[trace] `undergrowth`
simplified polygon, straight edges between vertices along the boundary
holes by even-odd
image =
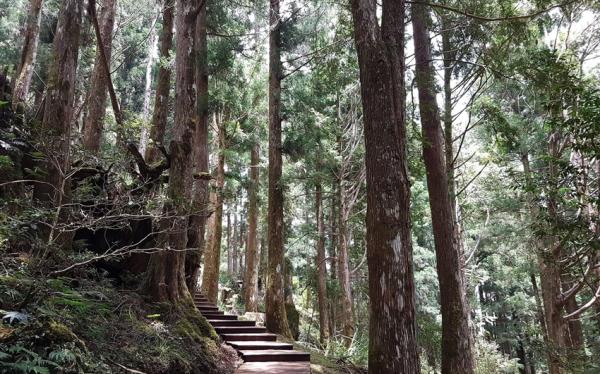
[[[136,291],[116,287],[111,280],[101,275],[94,269],[89,269],[75,278],[65,277],[48,278],[29,271],[26,258],[3,256],[0,260],[0,316],[5,317],[0,325],[0,373],[119,373],[134,370],[148,374],[177,373],[232,373],[237,357],[234,352],[221,346],[214,331],[196,309],[191,306],[181,305],[175,308],[170,304],[153,304],[145,302]]]

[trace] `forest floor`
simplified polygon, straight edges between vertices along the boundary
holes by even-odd
[[[150,304],[140,297],[130,284],[126,282],[117,285],[94,268],[82,269],[76,274],[71,274],[67,277],[48,277],[32,269],[30,256],[22,254],[1,254],[0,255],[0,313],[4,321],[0,325],[0,373],[48,373],[52,372],[75,373],[110,373],[134,372],[150,374],[184,373],[233,373],[238,363],[238,358],[234,350],[220,343],[214,331],[194,308],[184,306],[174,309],[167,304]]]

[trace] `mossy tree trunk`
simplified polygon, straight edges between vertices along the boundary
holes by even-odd
[[[283,236],[284,226],[283,214],[284,202],[282,179],[282,136],[280,107],[281,103],[281,82],[282,76],[281,55],[281,38],[280,31],[281,25],[279,0],[270,0],[269,57],[269,150],[268,189],[268,257],[266,301],[266,327],[272,332],[292,338],[286,315],[284,291],[284,240]]]
[[[195,106],[196,96],[194,74],[194,51],[195,19],[192,15],[196,7],[196,1],[186,0],[176,0],[177,10],[176,22],[177,30],[177,50],[175,63],[176,67],[175,107],[173,137],[169,147],[171,159],[168,192],[168,199],[164,209],[166,217],[162,227],[167,230],[168,244],[164,250],[151,256],[145,286],[146,291],[154,301],[168,301],[175,303],[191,298],[185,279],[185,255],[187,247],[187,234],[191,196],[192,170],[192,142],[196,128],[196,115]]]

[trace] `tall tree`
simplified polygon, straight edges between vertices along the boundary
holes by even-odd
[[[166,249],[151,256],[146,278],[145,291],[156,301],[169,301],[176,303],[183,299],[190,298],[185,278],[185,251],[187,247],[187,230],[189,210],[189,203],[191,199],[192,167],[192,143],[196,127],[196,95],[194,70],[195,58],[193,49],[195,32],[197,2],[193,0],[176,0],[177,11],[176,19],[177,33],[176,71],[175,104],[173,137],[169,145],[171,159],[169,177],[168,198],[164,208],[166,216],[168,235],[168,245]]]
[[[156,52],[158,48],[158,41],[156,28],[158,19],[160,15],[160,8],[157,8],[156,13],[151,26],[145,70],[145,82],[143,102],[142,123],[139,146],[140,153],[144,155],[146,150],[149,137],[149,127],[148,120],[150,115],[151,95],[152,92],[153,70]]]
[[[43,0],[30,0],[26,24],[24,39],[17,77],[14,84],[14,88],[12,98],[13,104],[13,108],[17,109],[21,103],[25,102],[28,95],[35,66],[37,54],[42,6],[43,6]]]
[[[266,326],[271,332],[291,337],[291,333],[287,320],[284,295],[284,240],[283,236],[284,226],[283,214],[284,202],[282,179],[282,136],[280,107],[281,103],[281,81],[282,77],[281,50],[281,33],[280,0],[270,0],[269,22],[269,148],[268,189],[268,255],[266,303]]]
[[[435,82],[435,73],[432,63],[431,45],[428,28],[429,17],[425,5],[413,4],[412,9],[413,36],[415,48],[416,74],[421,118],[423,154],[427,177],[427,182],[436,254],[442,319],[442,373],[473,373],[474,366],[468,320],[469,316],[465,297],[461,261],[461,253],[454,227],[455,223],[450,195],[444,145],[439,111],[436,99]]]
[[[317,281],[317,287],[319,314],[319,340],[322,346],[326,345],[329,337],[328,322],[328,313],[327,280],[327,275],[325,249],[325,236],[322,191],[322,187],[319,182],[315,187],[315,210],[317,225],[317,239],[316,248],[317,254],[316,259]]]
[[[209,184],[209,157],[208,134],[208,99],[209,95],[208,78],[207,10],[207,4],[205,0],[197,16],[195,43],[196,63],[196,70],[195,75],[197,91],[196,109],[198,118],[194,147],[194,155],[195,165],[194,192],[188,234],[188,246],[190,250],[186,259],[186,277],[190,291],[196,292],[202,254],[205,249],[206,237],[206,224],[208,216]]]
[[[215,123],[218,133],[218,158],[216,167],[215,186],[216,189],[213,202],[214,208],[214,222],[204,261],[204,267],[202,285],[202,292],[211,302],[216,302],[218,295],[218,286],[220,265],[221,253],[222,227],[223,207],[223,191],[225,180],[225,166],[226,130],[222,112],[216,112],[214,115]]]
[[[70,234],[58,235],[55,231],[55,224],[66,216],[65,204],[69,203],[71,191],[68,176],[70,165],[70,147],[74,94],[76,83],[77,66],[83,8],[83,0],[65,0],[62,4],[59,12],[57,28],[53,46],[53,62],[49,69],[46,101],[40,131],[40,143],[45,154],[42,164],[43,174],[40,183],[35,184],[34,193],[34,198],[44,204],[56,208],[55,221],[50,230],[43,230],[44,239],[51,243],[56,241],[65,247],[70,247]]]
[[[258,312],[258,304],[257,295],[259,259],[258,250],[258,217],[259,213],[258,198],[258,194],[260,179],[260,146],[258,142],[254,143],[251,150],[250,167],[250,181],[248,189],[248,229],[246,259],[246,263],[244,279],[244,301],[247,312]]]
[[[175,0],[164,0],[162,11],[162,31],[161,31],[159,52],[160,56],[160,66],[157,81],[154,106],[150,132],[150,144],[147,146],[144,157],[148,163],[155,162],[159,156],[159,151],[156,147],[163,144],[168,119],[170,83],[171,75],[170,66],[165,62],[169,60],[173,39],[174,5]]]
[[[84,119],[83,140],[83,144],[86,149],[92,152],[97,153],[100,149],[106,109],[106,104],[108,84],[108,77],[105,70],[103,58],[105,57],[109,66],[112,53],[112,35],[115,18],[117,0],[105,0],[102,4],[99,21],[101,33],[101,39],[104,45],[97,45],[96,60],[91,79],[87,100],[87,112]],[[99,49],[104,49],[104,57]]]
[[[412,262],[412,252],[410,214],[410,182],[407,170],[404,79],[404,20],[405,4],[403,0],[384,0],[382,4],[382,23],[379,27],[376,2],[368,0],[352,0],[351,7],[353,17],[355,41],[358,54],[365,133],[367,189],[367,257],[369,276],[370,311],[369,320],[369,372],[382,374],[393,373],[420,373],[420,366],[416,338],[415,295]]]

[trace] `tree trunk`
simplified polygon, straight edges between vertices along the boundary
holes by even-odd
[[[227,225],[226,232],[227,244],[226,248],[227,256],[227,273],[230,277],[233,273],[233,268],[232,245],[232,234],[231,213],[231,209],[228,209],[226,216]]]
[[[197,91],[196,109],[198,117],[194,148],[194,154],[196,174],[201,177],[194,179],[194,194],[192,204],[192,213],[190,217],[188,235],[188,246],[190,250],[186,256],[186,276],[188,287],[192,293],[196,292],[202,255],[205,249],[206,225],[208,217],[209,181],[206,177],[209,173],[208,119],[208,100],[207,23],[207,8],[205,2],[197,17],[195,42],[196,64],[195,76]]]
[[[150,41],[149,39],[145,76],[145,83],[142,118],[142,126],[141,130],[139,150],[142,155],[144,155],[146,151],[149,137],[149,126],[148,122],[150,110],[152,87],[152,73],[156,51],[158,48],[156,26],[156,21],[158,18],[158,11],[153,23],[153,25],[150,31]]]
[[[30,0],[27,18],[23,45],[17,77],[14,84],[14,88],[12,96],[13,107],[16,111],[20,111],[19,106],[27,100],[36,61],[41,15],[41,11],[43,4],[43,0]]]
[[[322,346],[326,346],[329,337],[328,330],[328,313],[327,282],[325,248],[324,219],[322,201],[322,188],[320,184],[317,184],[315,188],[315,210],[317,225],[317,243],[316,250],[317,254],[316,258],[317,274],[318,308],[319,306],[319,340]]]
[[[162,253],[153,254],[150,259],[152,266],[147,273],[146,290],[154,301],[168,301],[176,303],[183,299],[191,298],[185,279],[185,251],[187,247],[187,231],[189,208],[191,197],[192,167],[192,141],[196,127],[195,108],[196,96],[194,74],[194,66],[195,62],[193,49],[195,30],[195,19],[191,16],[195,7],[195,1],[177,0],[177,33],[176,74],[175,105],[173,137],[170,144],[171,163],[169,176],[168,199],[164,209],[169,218],[165,218],[169,225],[168,237],[169,245]]]
[[[63,206],[69,203],[71,192],[70,181],[67,177],[70,166],[70,146],[74,93],[75,88],[81,26],[81,20],[83,12],[83,0],[64,0],[60,9],[53,47],[53,61],[48,73],[48,85],[46,91],[46,101],[40,129],[40,147],[44,152],[46,157],[41,163],[41,167],[44,172],[40,183],[35,184],[34,193],[34,199],[46,207],[56,209],[49,229],[42,229],[42,237],[50,244],[56,242],[64,248],[70,248],[73,235],[56,232],[56,225],[66,219],[68,212]]]
[[[349,233],[348,232],[347,222],[350,212],[350,207],[347,206],[347,198],[343,179],[341,179],[339,189],[339,200],[342,204],[339,208],[338,237],[338,250],[337,254],[338,276],[341,294],[341,306],[339,316],[342,327],[342,332],[346,347],[351,345],[354,334],[354,323],[352,303],[352,293],[350,281],[350,274],[348,252]]]
[[[435,74],[432,63],[431,46],[427,23],[430,18],[424,5],[413,4],[412,9],[413,37],[415,48],[416,76],[419,95],[419,105],[421,117],[423,154],[426,171],[436,255],[442,320],[442,374],[463,373],[474,373],[474,366],[468,320],[469,316],[466,301],[461,262],[461,253],[455,230],[455,222],[450,197],[444,151],[444,143],[435,89]]]
[[[237,201],[238,203],[237,196],[234,199],[235,203],[234,204],[234,212],[233,235],[233,239],[231,251],[232,260],[231,263],[232,267],[231,267],[233,278],[237,280],[238,270],[238,265],[239,267],[238,261],[239,247],[241,243],[239,235],[241,228],[238,222],[238,209]]]
[[[566,345],[567,325],[563,319],[561,309],[557,306],[561,291],[560,270],[557,268],[558,262],[555,257],[554,244],[551,238],[547,238],[542,242],[536,243],[538,254],[538,263],[540,271],[540,282],[542,299],[542,303],[544,308],[545,326],[548,340],[547,339],[548,365],[550,374],[562,374],[564,371],[561,356]],[[524,171],[524,175],[528,190],[531,190],[532,182],[531,168],[528,155],[524,154],[521,158]],[[533,196],[529,196],[529,202],[532,216],[537,217],[537,208],[535,205]],[[549,254],[542,253],[544,248],[551,248]],[[552,203],[549,203],[549,212],[551,209]]]
[[[383,0],[381,34],[378,25],[376,3],[369,0],[352,0],[352,12],[360,72],[361,92],[364,117],[365,134],[367,189],[367,256],[369,276],[370,313],[369,318],[369,372],[381,374],[401,373],[405,374],[420,373],[420,367],[416,337],[415,296],[412,262],[412,249],[410,217],[410,184],[408,174],[406,150],[406,132],[404,114],[404,0]]]
[[[568,347],[583,354],[584,345],[585,344],[582,323],[578,316],[568,321]],[[579,308],[576,297],[569,297],[565,303],[565,310],[568,314],[578,310]],[[574,282],[567,276],[563,276],[562,287],[565,292],[574,286]]]
[[[156,146],[163,144],[167,124],[169,107],[169,99],[171,72],[169,66],[161,63],[160,66],[157,80],[154,107],[150,132],[150,142],[146,149],[145,158],[148,163],[153,163],[159,159],[159,151]],[[164,0],[162,14],[163,22],[160,40],[160,59],[164,61],[169,60],[173,41],[174,4],[174,0]]]
[[[215,208],[214,215],[214,224],[204,263],[204,267],[202,287],[203,294],[212,302],[217,302],[221,250],[222,228],[223,204],[224,171],[225,165],[225,125],[222,120],[216,120],[217,115],[215,115],[215,124],[218,129],[218,135],[219,149],[216,176],[216,191],[214,199],[214,204]]]
[[[248,191],[248,233],[247,240],[246,263],[244,281],[244,299],[247,312],[258,312],[257,298],[258,264],[259,259],[257,249],[258,202],[259,176],[260,154],[260,147],[257,141],[253,146],[251,151],[250,180]]]
[[[269,159],[268,182],[268,256],[266,306],[266,327],[273,333],[280,334],[292,338],[288,324],[284,302],[284,240],[283,236],[284,228],[283,212],[284,202],[282,179],[282,142],[280,109],[282,69],[281,65],[280,50],[281,43],[280,32],[281,21],[279,12],[280,4],[279,0],[270,0],[269,65]]]
[[[104,46],[97,45],[96,52],[96,60],[92,74],[87,102],[87,112],[84,119],[83,130],[83,145],[85,149],[93,153],[98,153],[100,149],[105,116],[108,84],[108,78],[106,74],[101,52],[99,48],[104,48],[107,63],[110,64],[112,49],[112,34],[115,18],[117,0],[104,0],[101,7],[99,23],[101,32],[101,36]]]

